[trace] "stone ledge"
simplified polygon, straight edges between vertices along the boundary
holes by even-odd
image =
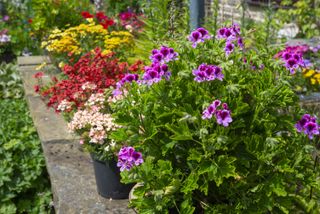
[[[29,60],[32,66],[28,65],[28,57],[19,57],[17,62],[21,63],[19,68],[22,78],[27,100],[32,118],[40,138],[45,158],[47,169],[50,177],[54,203],[55,212],[59,214],[88,213],[96,214],[103,213],[128,214],[135,213],[133,210],[128,208],[128,200],[111,200],[101,197],[97,192],[94,172],[91,158],[88,153],[83,153],[80,148],[77,137],[68,133],[66,123],[63,118],[52,110],[48,108],[39,96],[33,92],[33,86],[36,82],[33,77],[35,70],[35,63],[44,57],[33,57]]]
[[[38,65],[44,62],[47,62],[45,63],[49,64],[51,63],[49,57],[47,56],[29,56],[27,57],[18,57],[17,62],[18,60],[18,65],[22,66],[29,65],[27,66],[34,65]]]

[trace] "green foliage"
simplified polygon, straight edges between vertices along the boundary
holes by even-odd
[[[27,110],[27,105],[25,101],[22,97],[23,94],[21,80],[17,72],[15,65],[9,64],[2,64],[0,68],[0,159],[0,213],[48,213],[50,210],[49,204],[51,201],[51,194],[49,181],[45,168],[45,163],[41,148],[41,145],[31,119]]]
[[[320,35],[320,2],[315,0],[305,0],[295,1],[289,0],[281,1],[282,9],[279,9],[277,19],[285,23],[295,22],[299,28],[299,32],[298,37],[307,38],[311,38]]]
[[[0,125],[0,175],[0,213],[45,213],[49,211],[49,204],[51,200],[51,195],[50,186],[45,169],[45,164],[39,140],[31,119],[27,111],[27,107],[25,101],[20,99],[6,99],[0,101],[0,119],[2,122]]]
[[[7,98],[22,98],[23,94],[21,78],[20,77],[17,70],[17,66],[13,64],[6,64],[4,63],[0,65],[0,99]]]
[[[83,22],[83,18],[81,15],[81,11],[87,11],[91,10],[90,4],[90,0],[80,0],[82,1],[74,0],[30,0],[30,6],[32,13],[32,17],[31,29],[32,33],[38,41],[40,41],[49,34],[50,30],[55,29],[53,28],[63,29],[67,28],[71,26],[75,26]]]
[[[144,60],[148,60],[149,56],[148,55],[152,49],[158,47],[164,41],[172,41],[181,39],[181,35],[189,34],[189,15],[188,0],[155,0],[151,1],[145,0],[140,1],[141,6],[141,10],[146,18],[142,21],[144,21],[143,33],[138,35],[138,37],[135,42],[135,55]]]
[[[110,16],[115,16],[122,12],[126,12],[126,11],[130,10],[134,12],[139,12],[141,0],[120,1],[117,0],[105,0],[104,3],[106,9],[106,13]]]
[[[169,81],[163,80],[150,86],[132,84],[126,98],[117,104],[115,116],[118,123],[125,127],[112,134],[115,140],[133,146],[145,156],[145,163],[123,174],[123,180],[128,183],[132,182],[143,183],[134,193],[138,197],[130,203],[141,213],[319,213],[319,169],[314,170],[312,153],[316,149],[306,137],[298,134],[294,127],[300,112],[297,98],[288,81],[292,78],[284,67],[279,65],[272,57],[276,51],[263,49],[258,52],[253,49],[245,52],[236,51],[226,58],[223,48],[225,43],[218,41],[209,41],[204,44],[199,44],[196,49],[191,48],[191,43],[181,41],[167,45],[174,48],[179,54],[179,60],[169,63],[169,70],[173,73]],[[227,128],[217,124],[214,117],[210,120],[201,119],[203,111],[215,98],[227,103],[232,112],[233,121]],[[199,83],[193,80],[192,71],[203,63],[222,66],[225,77],[222,82],[217,80]],[[263,70],[254,70],[249,63],[243,63],[243,57],[257,65],[264,65]]]

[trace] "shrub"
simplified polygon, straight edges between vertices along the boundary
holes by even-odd
[[[127,90],[126,98],[114,104],[116,122],[123,126],[112,134],[112,139],[133,147],[144,156],[145,162],[140,166],[134,167],[129,171],[122,172],[123,181],[141,183],[134,191],[136,198],[130,203],[141,213],[309,213],[319,213],[319,186],[317,162],[311,154],[317,151],[318,136],[311,141],[307,136],[297,132],[294,126],[300,114],[297,97],[290,87],[289,81],[292,77],[286,69],[269,54],[270,50],[241,50],[243,43],[239,26],[221,29],[218,33],[219,40],[212,40],[205,29],[199,29],[191,34],[189,38],[197,47],[191,48],[192,43],[182,41],[171,44],[179,55],[179,59],[167,63],[166,72],[158,68],[157,63],[162,66],[166,60],[165,53],[155,49],[151,57],[153,64],[149,67],[145,67],[145,73],[140,81],[122,86]]]

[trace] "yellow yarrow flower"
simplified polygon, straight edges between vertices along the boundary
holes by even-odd
[[[41,47],[45,48],[47,51],[60,54],[63,53],[72,53],[78,55],[84,51],[88,51],[88,47],[94,48],[100,46],[101,48],[101,42],[103,45],[103,53],[107,54],[122,46],[130,46],[133,42],[133,35],[126,31],[114,31],[110,33],[99,24],[95,24],[92,18],[87,19],[87,23],[72,27],[62,31],[58,29],[54,29],[48,37],[47,40],[43,41]]]

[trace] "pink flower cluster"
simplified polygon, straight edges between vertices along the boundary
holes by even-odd
[[[60,112],[68,112],[72,110],[73,103],[68,101],[65,99],[61,101],[57,107],[57,110]]]
[[[89,107],[93,107],[97,108],[98,107],[99,109],[104,106],[103,105],[105,101],[105,95],[102,93],[94,93],[96,94],[92,94],[89,98],[85,104],[85,106],[91,108]]]
[[[89,135],[91,143],[97,143],[102,144],[107,136],[107,132],[113,131],[121,127],[114,123],[111,114],[108,114],[100,112],[100,108],[101,110],[105,101],[104,93],[95,93],[97,94],[92,94],[88,100],[85,104],[85,109],[77,111],[73,116],[71,121],[68,125],[69,130],[72,132],[79,130],[85,129],[89,129]]]
[[[102,144],[104,139],[105,139],[108,132],[113,131],[121,127],[113,122],[113,120],[114,120],[110,114],[105,114],[98,111],[98,108],[93,108],[89,110],[85,109],[86,110],[80,110],[74,114],[72,120],[68,125],[69,130],[73,132],[79,130],[86,128],[90,128],[89,135],[91,144],[92,143],[97,143]]]

